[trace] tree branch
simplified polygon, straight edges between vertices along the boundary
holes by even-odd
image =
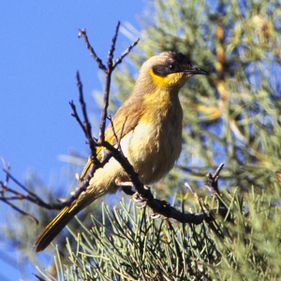
[[[81,81],[79,72],[77,70],[76,76],[77,86],[79,93],[79,100],[83,116],[84,121],[81,120],[76,109],[76,107],[73,101],[69,103],[71,107],[72,111],[71,115],[75,118],[82,129],[84,133],[91,152],[91,157],[92,159],[96,159],[96,151],[97,143],[95,139],[93,138],[91,125],[88,117],[86,104],[84,100],[83,87],[83,85]]]
[[[87,48],[89,50],[90,54],[96,62],[99,68],[105,72],[106,72],[106,67],[103,63],[102,61],[97,55],[95,51],[91,45],[88,39],[88,37],[86,33],[86,29],[80,29],[78,34],[78,38],[83,38]]]

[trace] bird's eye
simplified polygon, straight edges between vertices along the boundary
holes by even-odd
[[[170,69],[168,70],[173,70],[174,69],[174,65],[173,64],[169,64],[168,68]]]

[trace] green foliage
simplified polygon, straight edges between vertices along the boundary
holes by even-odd
[[[70,230],[76,245],[71,247],[68,242],[63,264],[58,253],[55,260],[57,275],[53,280],[279,280],[281,276],[280,266],[281,250],[281,213],[280,206],[275,203],[280,201],[280,186],[274,185],[273,193],[258,193],[254,190],[241,196],[237,189],[223,193],[222,197],[229,207],[228,220],[218,217],[215,223],[209,224],[205,223],[197,226],[185,225],[164,219],[152,219],[148,210],[144,209],[140,210],[136,208],[135,203],[123,201],[112,210],[106,205],[102,205],[102,222],[98,221],[92,216],[92,229],[87,228],[80,222],[80,232]],[[213,198],[205,197],[204,206],[212,206],[216,204]],[[45,275],[48,279],[52,280],[51,276]]]
[[[260,193],[254,191],[254,187],[249,193],[245,193],[242,198],[234,197],[233,206],[231,212],[234,216],[234,223],[227,226],[227,234],[223,240],[216,239],[216,248],[219,252],[221,256],[220,262],[214,266],[210,264],[210,274],[211,280],[280,280],[281,276],[280,263],[281,253],[280,249],[281,237],[281,225],[280,221],[281,217],[280,204],[280,185],[275,184],[271,194],[268,190]]]
[[[121,206],[115,207],[113,211],[104,205],[103,210],[104,219],[102,224],[93,219],[93,226],[91,230],[84,229],[81,235],[74,232],[72,234],[77,242],[77,246],[73,248],[68,247],[68,255],[70,263],[61,267],[57,266],[58,274],[62,280],[185,280],[188,276],[192,276],[198,280],[206,275],[204,268],[210,261],[214,261],[218,259],[218,253],[215,248],[212,240],[207,238],[207,226],[203,224],[196,228],[192,228],[179,224],[174,224],[164,219],[159,219],[155,220],[150,217],[147,210],[142,210],[136,209],[135,204],[126,204],[122,201]],[[107,219],[110,223],[110,230],[106,226]],[[60,258],[61,257],[57,256],[57,265]]]

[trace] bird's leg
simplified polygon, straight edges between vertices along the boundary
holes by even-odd
[[[117,179],[116,178],[115,183],[118,187],[122,188],[123,191],[128,195],[132,196],[132,198],[136,203],[140,203],[140,206],[138,207],[142,208],[146,206],[146,199],[142,197],[139,193],[132,190],[132,189],[134,186],[132,182],[130,181],[124,181],[124,182],[119,179]],[[144,185],[144,187],[146,190],[150,190],[149,186]]]
[[[151,216],[152,219],[158,219],[161,215],[157,213],[152,213]]]
[[[144,187],[146,190],[150,190],[150,187],[146,185],[144,185]]]
[[[115,181],[115,183],[118,187],[122,188],[122,189],[126,194],[131,196],[135,193],[132,189],[134,186],[132,182],[128,181],[124,181],[124,182],[117,178]]]
[[[137,207],[142,208],[146,207],[147,203],[147,199],[142,196],[137,192],[136,191],[132,197],[134,201],[140,204],[140,205]],[[149,190],[150,190],[149,186],[145,185],[144,184],[144,189]]]
[[[133,199],[137,202],[143,202],[147,200],[147,199],[142,197],[138,192],[135,192],[133,196]],[[149,190],[150,190],[149,186],[144,185],[144,189]]]

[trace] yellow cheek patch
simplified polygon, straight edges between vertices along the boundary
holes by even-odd
[[[162,87],[166,87],[175,85],[181,82],[184,77],[184,73],[179,73],[181,72],[169,74],[166,76],[162,77],[155,74],[152,69],[149,72],[156,86],[161,88]]]

